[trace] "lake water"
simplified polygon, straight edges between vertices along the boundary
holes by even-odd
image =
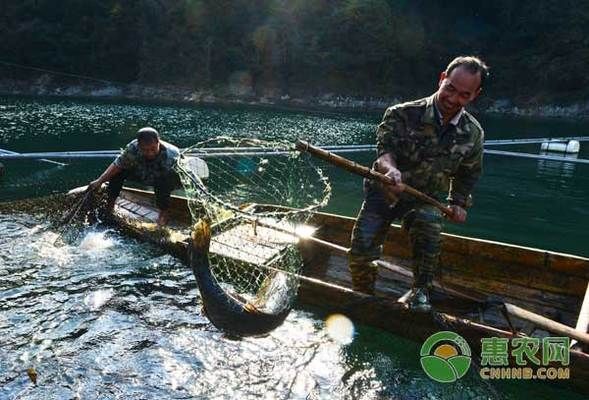
[[[200,299],[191,272],[182,264],[158,250],[103,229],[84,231],[66,246],[53,244],[56,233],[46,229],[46,220],[34,213],[0,213],[0,350],[0,398],[46,399],[93,398],[305,398],[312,390],[320,398],[468,399],[533,396],[537,398],[580,398],[573,393],[544,385],[503,382],[490,389],[473,372],[455,385],[436,384],[423,374],[418,361],[419,345],[368,327],[358,326],[352,344],[339,344],[325,333],[322,310],[296,309],[279,330],[264,338],[235,341],[220,335],[199,312]],[[374,144],[374,129],[381,115],[296,112],[242,107],[202,107],[14,97],[0,97],[0,148],[19,152],[118,149],[132,139],[139,126],[154,125],[165,139],[182,147],[219,135],[293,140],[300,138],[319,144]],[[475,202],[465,226],[448,225],[446,231],[495,240],[589,256],[589,208],[589,165],[490,156],[485,156],[485,173],[475,192]],[[94,179],[106,166],[109,160],[80,160],[61,168],[37,161],[5,161],[6,173],[0,180],[0,202],[61,192]],[[588,135],[589,123],[576,121],[481,117],[487,139]],[[328,211],[354,217],[362,200],[361,179],[330,167],[325,168],[334,188]],[[39,372],[39,385],[31,385],[25,370],[32,366]],[[355,154],[350,158],[368,165],[374,154]],[[517,146],[518,151],[538,152],[539,145]],[[580,157],[589,158],[585,142]]]

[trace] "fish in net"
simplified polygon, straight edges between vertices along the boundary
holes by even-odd
[[[305,225],[312,212],[327,203],[331,190],[328,179],[308,155],[296,151],[290,143],[265,141],[252,139],[235,139],[222,137],[208,140],[186,149],[177,167],[187,197],[193,223],[189,242],[190,263],[198,283],[206,315],[217,328],[237,336],[263,335],[280,325],[288,314],[296,297],[303,260],[298,242],[311,228]],[[208,169],[207,180],[200,179],[193,156],[206,160]]]

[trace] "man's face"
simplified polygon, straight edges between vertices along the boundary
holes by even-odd
[[[151,160],[155,159],[158,155],[160,151],[160,145],[159,141],[155,140],[157,141],[147,142],[140,142],[139,144],[139,148],[141,152],[141,153],[146,160]]]
[[[457,67],[448,75],[444,72],[441,73],[439,84],[439,88],[437,92],[437,105],[441,114],[445,117],[452,117],[462,108],[474,100],[479,94],[481,90],[480,85],[480,73],[473,74],[462,67]]]

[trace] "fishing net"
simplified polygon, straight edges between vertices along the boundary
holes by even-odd
[[[257,309],[269,313],[279,313],[290,307],[296,295],[298,284],[297,276],[302,266],[301,252],[297,244],[302,236],[310,233],[310,227],[305,225],[312,211],[325,205],[329,198],[331,189],[327,179],[309,156],[294,150],[292,144],[284,142],[269,142],[251,139],[235,139],[222,137],[201,142],[185,150],[183,159],[178,163],[178,169],[188,200],[193,223],[205,218],[210,222],[212,234],[209,249],[210,269],[214,277],[224,290],[246,300]],[[194,156],[206,161],[206,166],[201,162],[195,162]]]

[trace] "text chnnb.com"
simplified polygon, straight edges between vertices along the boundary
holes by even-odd
[[[570,379],[570,369],[567,367],[541,367],[537,368],[523,367],[482,367],[479,373],[482,379],[520,379],[530,380],[532,379],[545,380]]]

